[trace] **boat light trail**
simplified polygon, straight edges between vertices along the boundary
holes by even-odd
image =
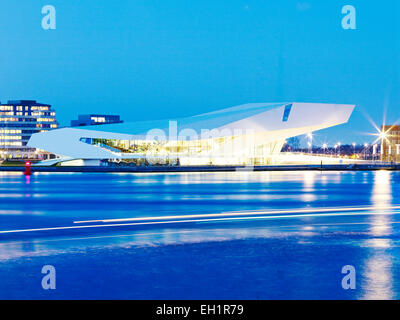
[[[212,219],[201,219],[179,220],[161,221],[145,222],[123,223],[92,225],[77,226],[55,227],[44,228],[28,229],[12,230],[0,231],[0,234],[24,233],[31,232],[51,231],[62,230],[80,229],[95,228],[105,228],[114,227],[135,226],[158,225],[185,223],[207,222],[230,221],[244,220],[242,221],[256,220],[285,219],[312,217],[310,218],[323,217],[352,216],[372,215],[376,215],[378,213],[368,212],[344,212],[342,213],[326,213],[312,214],[308,213],[304,214],[280,215],[254,216],[250,217],[246,216],[238,217],[216,218]],[[389,207],[399,209],[400,207]],[[372,207],[369,209],[377,209]]]
[[[74,221],[75,224],[92,223],[107,223],[118,222],[141,221],[163,220],[178,219],[192,219],[201,218],[224,217],[251,216],[263,215],[284,214],[314,213],[333,212],[340,212],[363,211],[369,211],[373,210],[376,211],[395,210],[399,210],[400,206],[365,206],[363,207],[349,207],[327,208],[298,209],[288,210],[262,211],[229,212],[214,214],[207,214],[185,215],[166,216],[144,217],[113,219],[88,220],[84,221]]]

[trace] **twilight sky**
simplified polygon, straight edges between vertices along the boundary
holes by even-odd
[[[380,126],[386,108],[388,123],[400,119],[400,26],[400,4],[398,0],[367,1],[363,0],[298,0],[233,0],[229,1],[209,0],[118,0],[112,1],[74,0],[22,1],[2,0],[0,4],[0,33],[2,45],[0,52],[0,101],[4,102],[9,99],[33,99],[54,105],[59,120],[63,126],[80,113],[103,113],[120,114],[124,120],[174,119],[250,102],[277,102],[284,101],[342,103],[357,104],[357,109],[347,125],[322,131],[316,134],[315,143],[354,142],[370,142],[372,138],[365,134],[375,130],[363,114],[368,115]],[[357,30],[344,30],[341,25],[343,5],[352,4],[357,10]],[[56,8],[56,30],[45,30],[41,28],[42,6],[51,4]]]

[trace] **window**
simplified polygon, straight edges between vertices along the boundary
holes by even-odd
[[[91,120],[97,123],[98,122],[102,122],[102,123],[106,122],[106,121],[105,117],[91,117]]]
[[[292,105],[293,104],[288,104],[290,105],[286,105],[285,107],[282,121],[285,122],[287,122],[291,111]]]

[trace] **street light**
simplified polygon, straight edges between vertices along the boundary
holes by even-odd
[[[378,146],[379,145],[375,144],[373,146],[373,160],[376,161],[377,150]]]
[[[356,149],[355,151],[356,147],[356,143],[354,141],[352,145],[353,145],[353,153],[354,159],[355,157]]]
[[[364,158],[366,161],[367,155],[367,149],[369,145],[367,144],[369,143],[364,143]]]
[[[308,144],[309,148],[309,153],[312,153],[312,147],[313,135],[311,132],[307,134],[307,136],[309,140]]]
[[[326,151],[327,145],[325,142],[322,146],[322,147],[324,151],[324,155],[326,155]]]

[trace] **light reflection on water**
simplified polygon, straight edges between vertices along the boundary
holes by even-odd
[[[306,292],[314,290],[307,283],[329,283],[334,277],[330,274],[322,275],[328,264],[340,276],[341,267],[346,264],[355,265],[357,272],[359,289],[353,293],[343,293],[341,288],[334,287],[335,295],[348,294],[351,298],[374,299],[391,299],[399,296],[400,286],[394,272],[399,262],[399,225],[398,210],[383,210],[379,208],[400,205],[396,195],[399,191],[400,173],[387,171],[367,172],[262,172],[163,174],[36,174],[28,180],[21,174],[0,174],[0,230],[64,226],[70,225],[77,220],[109,219],[154,216],[221,213],[225,212],[290,209],[351,207],[370,206],[373,214],[362,216],[323,217],[311,216],[293,219],[284,219],[188,224],[182,226],[152,227],[93,234],[88,232],[27,238],[0,238],[0,269],[5,266],[12,268],[13,263],[22,259],[80,254],[86,255],[89,248],[99,250],[96,256],[101,256],[103,251],[136,248],[163,248],[183,245],[189,251],[198,244],[210,243],[217,253],[223,243],[236,243],[237,249],[250,248],[248,253],[231,259],[243,259],[242,264],[250,269],[243,274],[252,274],[250,261],[261,259],[264,254],[274,256],[273,260],[264,262],[263,267],[270,271],[278,268],[302,280],[291,284]],[[254,281],[258,283],[263,276],[253,274]],[[203,259],[215,259],[219,255],[211,254]]]
[[[364,275],[366,283],[365,286],[366,290],[361,298],[371,300],[384,299],[393,299],[394,295],[392,287],[393,278],[392,265],[392,255],[385,250],[391,247],[391,240],[381,237],[390,235],[392,232],[392,220],[390,212],[381,212],[377,209],[377,214],[370,217],[370,232],[373,238],[365,240],[366,245],[370,246],[371,250],[370,256],[365,260]],[[387,171],[379,171],[374,174],[373,187],[371,197],[373,206],[378,208],[384,206],[388,206],[392,205],[393,196],[392,191],[392,174]]]

